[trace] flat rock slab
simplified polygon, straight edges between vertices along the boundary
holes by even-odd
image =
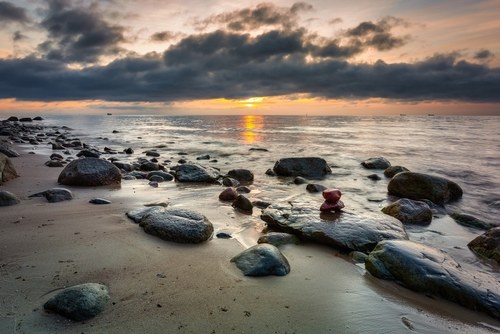
[[[396,281],[400,284],[414,291],[436,295],[457,303],[474,310],[485,312],[500,320],[500,285],[495,277],[488,274],[476,271],[472,272],[464,270],[461,266],[445,253],[437,249],[411,241],[395,240],[381,241],[370,255],[366,262],[366,269],[376,277]]]
[[[28,196],[31,198],[34,197],[44,197],[46,198],[48,202],[53,203],[70,200],[74,199],[73,198],[72,192],[70,190],[63,188],[53,188],[48,190]]]
[[[324,159],[317,157],[299,157],[295,158],[284,158],[277,161],[274,166],[273,170],[277,175],[282,176],[299,176],[313,178],[321,178],[326,175],[331,173],[331,170],[327,163]]]
[[[461,187],[456,183],[445,178],[426,174],[411,172],[402,172],[395,175],[388,184],[388,191],[390,195],[417,200],[427,199],[437,204],[443,204],[461,198],[463,194]]]
[[[144,215],[138,224],[143,228],[145,232],[159,237],[164,240],[182,243],[200,243],[206,241],[211,238],[214,230],[212,223],[204,216],[194,211],[176,208],[167,209],[163,208],[153,207],[151,211]]]
[[[47,301],[44,305],[44,309],[57,313],[63,316],[76,321],[82,321],[93,317],[102,312],[105,306],[110,299],[107,287],[101,284],[93,283],[87,283],[70,287],[65,289]]]
[[[283,276],[287,275],[290,271],[290,266],[288,261],[279,250],[279,249],[272,245],[263,243],[265,244],[259,244],[248,249],[231,259],[242,272],[246,276],[266,276],[270,275]]]
[[[75,160],[69,163],[60,174],[58,178],[58,183],[60,184],[72,186],[97,186],[119,184],[121,183],[121,175],[120,171],[116,166],[109,162],[101,159],[88,157]]]
[[[293,201],[295,202],[273,204],[262,212],[261,219],[265,221],[271,229],[294,234],[300,238],[328,245],[339,249],[354,250],[365,252],[371,251],[380,241],[388,239],[408,239],[405,229],[399,220],[381,213],[374,213],[361,216],[344,212],[336,213],[320,213],[319,208],[322,203]]]
[[[176,173],[175,177],[178,182],[195,182],[210,183],[214,183],[223,176],[216,169],[209,167],[205,167],[198,164],[192,164],[187,163],[175,167]]]

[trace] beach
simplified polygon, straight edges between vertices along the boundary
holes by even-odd
[[[157,188],[149,186],[147,180],[122,181],[120,186],[82,187],[63,186],[72,191],[74,198],[70,201],[49,204],[44,197],[28,198],[32,194],[60,186],[57,181],[61,168],[50,168],[45,166],[50,150],[25,144],[18,144],[13,147],[20,153],[19,157],[11,158],[19,177],[2,184],[0,188],[16,194],[21,200],[20,204],[0,208],[0,273],[1,277],[0,332],[5,333],[166,333],[400,333],[406,331],[422,333],[495,333],[500,329],[500,322],[483,313],[475,312],[439,298],[413,292],[392,282],[378,279],[370,275],[362,265],[354,263],[346,253],[330,247],[308,243],[283,246],[281,250],[291,264],[291,272],[283,277],[247,277],[229,260],[245,249],[253,245],[265,227],[257,208],[252,215],[237,212],[230,204],[219,202],[218,195],[223,188],[217,185],[185,184],[164,181]],[[126,212],[153,202],[168,202],[170,207],[194,210],[204,215],[214,224],[215,232],[229,232],[231,239],[213,238],[196,246],[165,241],[146,233],[126,216]],[[72,321],[43,310],[44,302],[63,288],[87,282],[103,283],[109,288],[111,299],[102,313],[91,319],[81,322]],[[206,150],[218,159],[215,165],[225,172],[235,165],[244,165],[244,161],[257,161],[253,152],[238,155],[231,151],[235,158],[224,156],[219,149],[211,151],[199,143],[195,151],[189,143],[182,146],[183,137],[179,135],[173,139],[172,152],[186,150],[191,159]],[[272,166],[260,165],[250,196],[271,198],[270,187],[259,188],[264,170]],[[288,181],[281,181],[274,189],[280,198],[299,196],[304,192]],[[88,202],[93,198],[104,198],[113,202],[108,205],[95,205]],[[453,235],[450,246],[468,236],[465,231]],[[359,203],[359,199],[347,191],[346,202]],[[265,146],[265,142],[251,142],[244,148]],[[429,232],[415,231],[424,239],[434,237]],[[371,195],[381,196],[386,190],[372,190]],[[480,264],[498,276],[497,268]],[[274,161],[278,155],[274,152],[265,160]],[[101,136],[110,136],[112,128],[108,128]],[[358,212],[365,205],[352,204]],[[454,249],[457,254],[466,253],[466,249]],[[464,266],[472,266],[477,260],[472,260]],[[255,167],[260,161],[248,164]],[[256,137],[260,132],[250,131]]]

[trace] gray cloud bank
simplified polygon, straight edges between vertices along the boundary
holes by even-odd
[[[276,96],[302,94],[329,99],[354,99],[383,98],[413,101],[436,100],[455,100],[485,102],[500,102],[500,68],[492,68],[483,63],[477,64],[460,59],[457,54],[437,55],[415,63],[386,63],[381,61],[371,64],[353,62],[351,58],[371,49],[386,51],[402,46],[411,40],[411,36],[398,36],[393,33],[393,28],[407,23],[395,18],[386,18],[376,22],[363,22],[334,38],[320,37],[298,25],[298,13],[311,11],[312,7],[304,3],[298,3],[289,8],[281,8],[268,4],[210,17],[196,24],[217,25],[216,30],[183,37],[161,54],[133,55],[125,53],[122,44],[125,40],[125,27],[109,23],[96,8],[70,7],[68,1],[50,1],[50,6],[40,26],[47,31],[48,39],[39,45],[38,53],[22,58],[0,60],[0,98],[15,98],[21,100],[57,101],[68,100],[97,99],[112,101],[172,101],[217,98],[235,99],[254,96]],[[91,65],[101,57],[119,53],[121,57],[106,65]],[[178,36],[171,32],[160,32],[152,35],[159,42]],[[482,50],[475,58],[482,59],[493,57],[488,50]],[[259,33],[250,33],[257,28],[267,28]],[[84,66],[69,66],[76,63]]]

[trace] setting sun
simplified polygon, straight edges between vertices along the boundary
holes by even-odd
[[[257,106],[265,99],[262,97],[252,97],[244,100],[240,100],[237,102],[243,103],[244,106],[248,108],[252,108]]]

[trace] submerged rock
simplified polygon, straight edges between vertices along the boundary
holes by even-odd
[[[370,253],[366,263],[366,268],[373,276],[384,279],[393,280],[414,291],[436,295],[472,309],[485,312],[500,320],[500,286],[496,278],[485,273],[476,271],[472,272],[466,270],[445,253],[429,246],[406,240],[387,240],[379,243],[375,249]]]
[[[103,311],[110,298],[108,290],[106,286],[98,283],[86,283],[67,288],[62,291],[47,301],[44,305],[44,309],[55,312],[63,316],[76,321],[81,321],[89,319],[95,316]]]
[[[366,160],[361,163],[362,166],[368,169],[386,169],[391,166],[390,162],[386,159],[383,157],[374,157]]]
[[[495,225],[485,222],[473,216],[466,214],[455,212],[449,214],[451,218],[453,218],[455,222],[461,225],[480,229],[487,230],[491,228],[496,227]]]
[[[215,183],[222,175],[215,169],[211,167],[205,167],[198,164],[187,163],[175,167],[176,175],[176,180],[180,182],[194,182]]]
[[[433,214],[431,209],[427,203],[420,201],[416,201],[404,198],[403,198],[381,209],[381,211],[386,214],[396,218],[403,223],[426,225],[430,223],[432,219]]]
[[[311,193],[315,193],[322,192],[328,188],[324,186],[319,184],[307,184],[306,189],[307,191]]]
[[[228,172],[227,176],[234,179],[238,180],[240,182],[250,183],[253,182],[254,178],[254,174],[249,170],[245,169],[233,169]]]
[[[174,208],[168,209],[162,209],[152,210],[141,219],[139,225],[143,228],[145,232],[159,237],[164,240],[182,243],[200,243],[206,241],[211,238],[214,230],[212,223],[204,216],[196,212],[190,210]]]
[[[467,246],[475,253],[483,257],[491,259],[495,261],[500,264],[500,227],[496,227],[489,230],[488,231],[472,240]]]
[[[384,175],[389,178],[391,178],[395,176],[397,174],[402,172],[409,171],[408,169],[402,166],[390,166],[384,170]]]
[[[21,203],[20,202],[19,198],[14,194],[8,191],[2,190],[0,192],[0,206],[11,206],[17,204]]]
[[[252,214],[253,210],[253,205],[250,200],[246,197],[242,195],[238,195],[232,204],[233,207],[244,213],[248,214]]]
[[[328,245],[339,249],[356,250],[367,252],[372,250],[379,241],[390,239],[407,239],[408,237],[402,224],[399,220],[381,213],[375,213],[364,215],[356,215],[344,212],[340,213],[320,213],[318,210],[319,202],[304,202],[294,201],[289,203],[275,203],[263,211],[261,217],[267,224],[272,229],[297,235],[300,238]]]
[[[242,272],[246,276],[266,276],[270,275],[283,276],[287,275],[290,271],[290,266],[288,261],[279,250],[279,249],[272,245],[268,244],[258,244],[248,249],[231,259]]]
[[[71,186],[97,186],[117,184],[121,184],[121,174],[119,169],[111,163],[105,160],[94,158],[83,158],[72,161],[68,164],[59,175],[58,183]]]
[[[16,171],[11,161],[7,156],[2,153],[0,153],[0,184],[2,184],[19,176]]]
[[[296,236],[292,234],[281,232],[269,232],[266,234],[261,236],[257,241],[259,244],[264,243],[270,244],[277,247],[287,244],[298,244],[301,242],[300,241],[297,236]]]
[[[73,198],[72,192],[70,190],[63,188],[53,188],[48,190],[28,196],[31,198],[34,197],[45,197],[49,203],[54,203],[68,200],[72,200]]]
[[[299,176],[313,178],[320,178],[326,175],[332,173],[330,168],[324,159],[317,157],[299,157],[297,158],[284,158],[277,161],[274,166],[273,170],[277,175],[282,176]]]
[[[463,192],[459,185],[445,178],[420,173],[410,172],[403,172],[394,176],[390,181],[388,185],[389,194],[397,196],[416,200],[427,199],[437,204],[443,204],[450,201],[456,200],[462,197]]]

